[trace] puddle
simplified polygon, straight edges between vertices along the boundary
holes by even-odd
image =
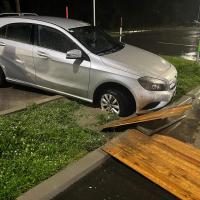
[[[115,200],[148,200],[176,200],[177,198],[172,195],[158,186],[131,169],[113,159],[109,159],[109,160],[105,162],[102,166],[98,168],[88,175],[73,185],[66,191],[53,199],[55,200]]]

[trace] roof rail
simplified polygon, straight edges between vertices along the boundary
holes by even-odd
[[[0,17],[14,16],[39,16],[35,13],[0,13]]]

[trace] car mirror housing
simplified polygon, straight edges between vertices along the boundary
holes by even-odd
[[[82,57],[82,51],[77,49],[72,49],[74,50],[69,50],[66,55],[66,58],[69,59],[81,59]]]

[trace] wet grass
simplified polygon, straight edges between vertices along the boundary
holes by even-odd
[[[200,63],[198,63],[194,61],[189,61],[179,57],[163,56],[163,57],[175,66],[178,72],[178,78],[177,93],[175,97],[176,100],[191,90],[198,86],[200,86]]]
[[[71,162],[78,159],[86,154],[102,145],[105,141],[105,137],[101,134],[87,129],[81,128],[77,123],[74,114],[80,107],[79,103],[64,100],[60,100],[41,106],[32,106],[25,111],[8,116],[0,117],[0,189],[0,199],[14,199],[21,194],[35,185],[51,176]]]

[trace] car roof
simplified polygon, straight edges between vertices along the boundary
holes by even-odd
[[[84,22],[72,19],[63,18],[57,17],[41,16],[17,16],[15,17],[7,17],[9,18],[26,19],[40,21],[50,23],[56,25],[65,29],[68,30],[72,28],[76,28],[81,27],[88,26],[91,24]]]

